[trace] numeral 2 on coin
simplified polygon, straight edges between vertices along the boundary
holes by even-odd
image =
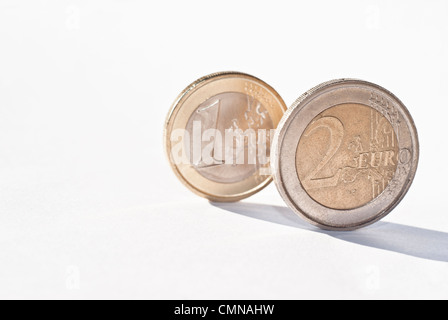
[[[309,136],[318,129],[323,128],[327,129],[329,131],[330,141],[329,147],[325,155],[318,165],[306,177],[302,182],[303,186],[307,189],[312,189],[329,187],[333,187],[337,185],[343,169],[338,169],[337,173],[334,176],[326,178],[315,178],[318,174],[328,163],[337,152],[341,146],[344,134],[344,127],[340,120],[334,117],[322,117],[310,125],[304,133],[305,137]]]

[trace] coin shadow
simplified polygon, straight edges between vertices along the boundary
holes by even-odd
[[[345,241],[365,246],[399,253],[411,256],[434,261],[448,262],[448,233],[421,228],[394,223],[380,221],[375,224],[362,229],[347,232],[341,231],[330,231],[322,230],[303,221],[292,212],[289,208],[285,207],[261,204],[239,202],[237,203],[210,203],[215,207],[244,216],[286,226],[324,234]]]

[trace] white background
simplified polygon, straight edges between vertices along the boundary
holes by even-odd
[[[248,1],[139,1],[135,0],[45,1],[0,1],[0,298],[164,298],[187,299],[410,298],[448,298],[448,238],[446,145],[448,70],[448,2],[444,1]],[[421,156],[416,179],[405,199],[386,219],[368,228],[350,233],[324,232],[306,224],[288,210],[273,185],[239,204],[213,205],[191,193],[176,179],[165,158],[161,137],[165,117],[176,96],[190,83],[205,74],[232,69],[252,74],[271,84],[289,105],[305,91],[324,81],[344,77],[365,79],[390,89],[406,104],[415,121],[420,136]]]

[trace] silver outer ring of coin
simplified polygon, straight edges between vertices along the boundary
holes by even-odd
[[[303,94],[286,112],[278,126],[274,139],[271,154],[271,165],[274,181],[283,199],[294,212],[310,223],[323,229],[345,231],[354,230],[371,224],[383,218],[394,209],[403,198],[412,184],[417,168],[419,156],[419,145],[417,131],[410,113],[401,101],[389,91],[373,83],[354,79],[338,79],[321,84]],[[399,162],[394,176],[384,191],[377,197],[365,205],[358,208],[347,210],[339,210],[326,207],[312,199],[303,188],[296,171],[296,154],[299,141],[308,124],[320,113],[334,106],[346,103],[355,103],[372,107],[381,113],[390,121],[398,139],[399,149]],[[381,107],[381,98],[389,104],[398,115],[398,121],[392,123],[388,111]],[[372,98],[380,100],[379,104],[371,103]]]

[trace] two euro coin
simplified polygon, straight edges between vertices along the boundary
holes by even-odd
[[[351,230],[366,226],[384,217],[402,200],[412,183],[418,163],[419,151],[417,132],[410,114],[402,102],[389,91],[377,85],[365,81],[341,79],[324,83],[310,90],[300,97],[285,114],[277,129],[272,152],[272,170],[277,187],[284,200],[293,211],[309,222],[323,229],[336,230]]]

